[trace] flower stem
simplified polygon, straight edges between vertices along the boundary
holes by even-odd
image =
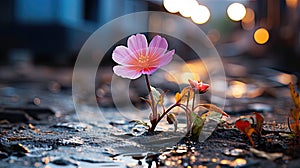
[[[190,96],[190,91],[188,91],[187,102],[186,100],[186,105],[188,108]]]
[[[151,109],[153,113],[153,120],[155,120],[150,122],[153,124],[153,122],[156,122],[157,118],[157,112],[155,108],[155,104],[154,99],[151,88],[149,77],[146,73],[145,76],[145,77],[148,91],[150,96],[151,104]]]
[[[158,119],[151,127],[149,130],[150,131],[154,131],[158,123],[163,119],[165,115],[169,113],[173,108],[177,107],[177,106],[181,108],[186,112],[187,122],[187,130],[189,133],[191,126],[191,113],[192,113],[186,105],[182,104],[181,104],[177,102],[177,103],[174,104],[167,109]]]
[[[192,103],[192,108],[190,109],[194,109],[195,103],[195,95],[196,95],[194,91]]]
[[[170,107],[158,118],[157,123],[169,112],[174,108],[174,107],[179,106],[181,105],[176,103],[174,104]]]

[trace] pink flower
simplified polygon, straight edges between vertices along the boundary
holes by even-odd
[[[209,86],[210,85],[202,82],[203,81],[188,80],[192,88],[198,91],[199,91],[200,94],[204,93],[208,90]]]
[[[148,46],[146,38],[143,34],[136,34],[129,37],[127,43],[129,47],[121,46],[116,47],[112,54],[112,58],[116,63],[120,64],[113,67],[113,70],[115,74],[124,78],[135,79],[139,78],[143,74],[147,74],[149,75],[155,72],[159,68],[163,66],[168,64],[172,59],[175,52],[174,49],[170,51],[166,52],[168,47],[168,43],[167,43],[166,39],[158,35],[154,37]]]

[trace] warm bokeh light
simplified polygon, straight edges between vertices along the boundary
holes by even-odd
[[[298,0],[286,0],[286,5],[291,8],[297,8],[298,4]]]
[[[168,71],[169,72],[165,74],[165,77],[168,81],[178,83],[180,84],[187,83],[188,79],[199,80],[208,78],[207,77],[207,72],[205,66],[201,60],[193,60],[195,61],[190,61],[183,64],[172,64],[171,67],[173,67],[172,69]]]
[[[256,43],[261,44],[265,44],[269,39],[269,32],[264,28],[260,28],[256,30],[254,34],[254,39]]]
[[[175,13],[179,12],[180,6],[181,6],[180,1],[182,0],[164,0],[163,3],[164,6],[167,11],[171,13]]]
[[[250,8],[246,8],[246,13],[245,17],[242,20],[242,25],[243,29],[248,30],[250,30],[254,28],[255,26],[255,15],[254,11]]]
[[[192,13],[194,13],[196,9],[197,6],[199,5],[197,1],[195,0],[181,0],[180,3],[180,7],[179,12],[182,16],[187,17],[191,17],[192,15]]]
[[[293,82],[293,83],[297,81],[297,77],[294,75],[283,73],[279,73],[276,77],[276,81],[280,82],[282,84],[287,85],[291,82]]]
[[[229,5],[227,9],[227,13],[229,18],[234,21],[239,21],[243,19],[245,17],[246,13],[246,9],[244,5],[240,3],[233,3]]]
[[[253,9],[249,8],[246,8],[246,13],[243,19],[241,20],[244,22],[250,22],[254,21],[255,17],[255,13],[254,13]]]
[[[231,82],[230,83],[229,92],[230,96],[234,97],[235,98],[240,98],[244,96],[246,94],[247,90],[247,85],[245,83],[238,81],[233,81]]]
[[[191,19],[197,24],[202,24],[206,23],[209,19],[210,17],[210,13],[209,9],[205,6],[201,5],[197,5],[193,11],[192,16],[191,14]]]

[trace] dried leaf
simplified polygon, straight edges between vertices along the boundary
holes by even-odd
[[[255,149],[256,148],[250,148],[250,152],[251,152],[255,155],[259,157],[260,157],[273,161],[282,157],[283,157],[283,153],[269,153]]]
[[[259,135],[260,137],[261,135],[261,133],[263,126],[264,119],[262,115],[256,112],[252,113],[255,114],[256,122],[256,128],[255,128],[257,132]]]
[[[253,147],[255,145],[253,140],[251,136],[254,132],[256,132],[254,128],[252,128],[251,123],[247,120],[242,119],[238,119],[235,123],[236,128],[237,128],[247,136]]]
[[[166,94],[165,90],[164,92],[160,94],[159,99],[157,103],[158,104],[163,105],[164,101],[164,97]]]
[[[174,130],[176,133],[178,122],[176,117],[173,113],[169,113],[168,115],[167,113],[167,120],[169,124],[174,124]]]
[[[220,108],[212,104],[199,104],[198,106],[204,107],[205,108],[211,111],[214,111],[219,113],[227,117],[228,117],[230,116],[226,113]]]
[[[214,111],[209,111],[205,113],[204,113],[200,116],[201,118],[207,120],[211,120],[215,121],[219,123],[221,119],[222,115],[222,114],[219,113]]]
[[[295,121],[298,121],[300,116],[299,117],[300,112],[296,109],[292,109],[290,110],[290,114],[291,118]]]
[[[300,135],[300,125],[299,121],[300,117],[300,100],[299,95],[295,90],[291,82],[289,85],[291,96],[295,106],[295,109],[291,109],[290,112],[290,117],[288,117],[293,119],[293,123],[290,124],[290,122],[288,118],[289,127],[296,137]]]
[[[181,95],[181,102],[183,103],[187,101],[188,100],[192,100],[194,96],[194,92],[192,88],[188,86],[188,87],[183,88],[180,95]]]
[[[293,123],[290,123],[289,118],[288,119],[289,129],[290,127],[291,131],[295,137],[298,136],[299,136],[300,132],[300,128],[299,119],[298,121],[296,120],[295,122],[295,119]]]
[[[291,96],[293,100],[294,104],[296,108],[296,109],[300,109],[300,100],[299,95],[295,90],[292,84],[293,83],[289,83],[289,85]]]

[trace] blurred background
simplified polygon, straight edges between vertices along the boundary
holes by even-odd
[[[274,88],[285,86],[292,80],[296,84],[300,70],[300,37],[299,33],[300,19],[300,5],[299,0],[71,0],[1,0],[0,5],[0,37],[1,41],[0,50],[0,73],[1,87],[6,88],[8,83],[14,82],[39,81],[46,81],[46,88],[54,92],[71,87],[72,69],[80,49],[89,36],[100,27],[115,18],[138,11],[163,11],[184,18],[200,27],[215,46],[223,61],[228,79],[228,97],[239,98],[243,97],[252,98],[264,95],[276,97],[283,94],[275,89],[267,89],[270,85]],[[109,88],[108,86],[111,75],[111,67],[113,63],[109,51],[102,63],[110,66],[110,70],[101,72],[107,72],[108,78],[102,73],[103,78],[96,93],[100,102],[108,106],[113,103],[106,99]],[[194,67],[195,72],[199,72],[199,63],[192,54],[185,54],[182,59],[190,60],[190,69]],[[152,25],[159,25],[161,21],[154,18],[148,18]],[[179,45],[175,47],[182,46],[182,50],[190,53],[190,49],[183,45]],[[172,29],[172,22],[168,28]],[[173,81],[166,76],[166,80]],[[168,42],[172,44],[171,37]]]
[[[101,26],[111,20],[123,15],[140,11],[160,11],[167,12],[182,16],[198,25],[208,36],[213,44],[215,44],[221,56],[235,56],[245,54],[245,53],[254,57],[270,57],[280,63],[283,68],[291,70],[297,70],[297,64],[299,57],[299,4],[298,0],[200,0],[188,0],[184,1],[178,0],[77,0],[4,0],[0,2],[1,13],[0,18],[0,30],[1,44],[0,48],[1,60],[2,65],[9,64],[22,59],[29,59],[37,64],[62,65],[67,65],[72,66],[80,49],[88,37]]]

